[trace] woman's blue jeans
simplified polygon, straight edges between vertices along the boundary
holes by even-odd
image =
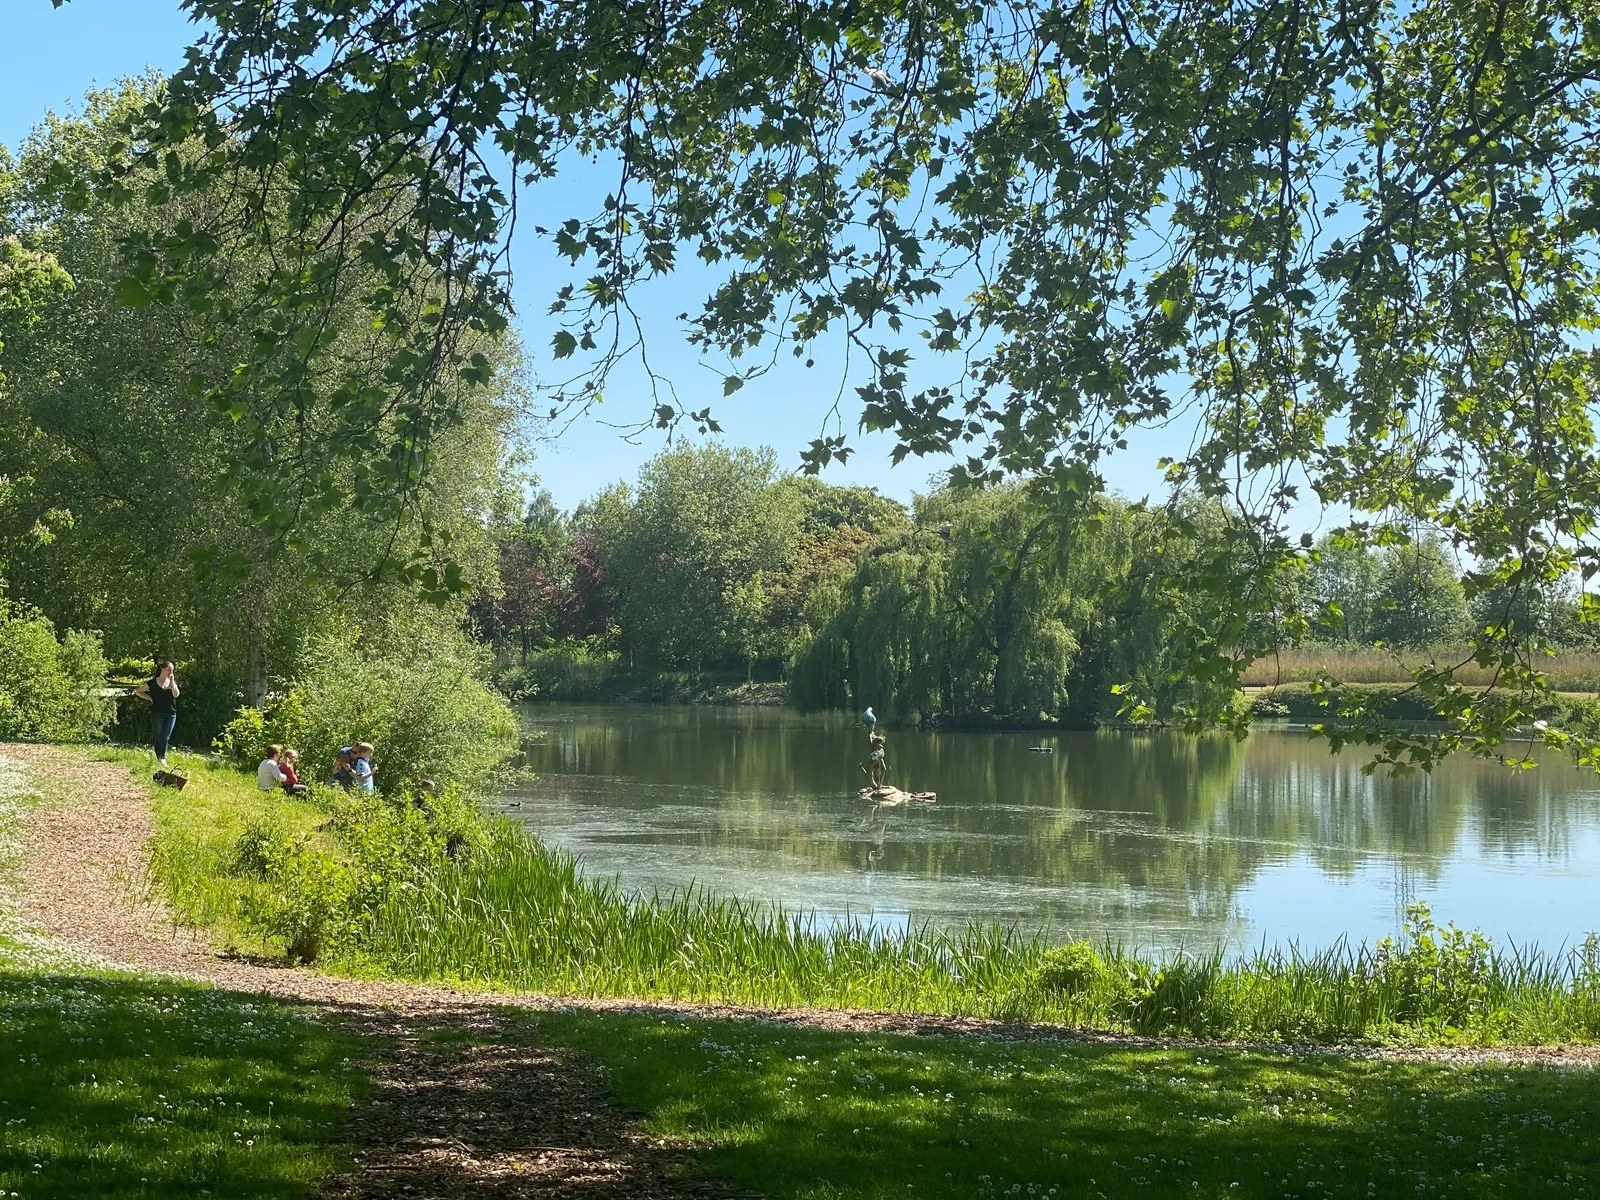
[[[158,713],[152,712],[151,717],[154,747],[157,758],[166,758],[168,747],[176,722],[176,713]]]

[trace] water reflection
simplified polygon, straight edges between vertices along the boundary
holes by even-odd
[[[1356,752],[1334,758],[1303,734],[1262,731],[1246,742],[1165,734],[1010,734],[891,732],[891,783],[939,792],[937,805],[876,809],[856,798],[867,753],[863,734],[844,718],[803,717],[783,710],[624,706],[526,707],[534,780],[515,789],[516,815],[550,842],[580,854],[594,874],[618,874],[629,887],[668,890],[693,882],[826,915],[870,913],[891,926],[983,918],[1063,936],[1108,934],[1145,945],[1297,939],[1307,945],[1388,932],[1408,899],[1429,899],[1438,915],[1506,937],[1555,945],[1599,924],[1593,909],[1600,877],[1600,780],[1563,765],[1518,774],[1468,758],[1445,763],[1430,777],[1364,776]]]

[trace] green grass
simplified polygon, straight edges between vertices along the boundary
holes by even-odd
[[[822,931],[769,907],[695,892],[665,897],[637,897],[579,875],[575,863],[504,823],[467,815],[469,853],[447,857],[431,825],[406,804],[325,796],[298,802],[261,795],[248,775],[196,763],[184,793],[156,791],[155,874],[185,921],[217,930],[225,942],[280,951],[307,928],[329,966],[346,972],[570,995],[641,997],[783,1006],[843,1007],[1048,1021],[1099,1029],[1277,1040],[1520,1043],[1590,1041],[1600,1036],[1600,941],[1591,938],[1569,954],[1502,953],[1480,936],[1437,927],[1420,911],[1401,941],[1373,946],[1338,945],[1311,955],[1267,948],[1235,961],[1213,954],[1153,957],[1110,946],[1055,949],[984,926],[896,935],[849,923]],[[251,825],[273,829],[282,853],[268,872],[241,872],[234,847]]]
[[[267,813],[288,834],[302,836],[330,853],[335,849],[333,841],[318,830],[328,815],[318,805],[280,793],[260,793],[251,776],[193,755],[173,752],[172,767],[189,781],[182,791],[150,784],[153,758],[147,750],[97,748],[93,756],[126,766],[140,782],[148,784],[157,836],[150,849],[152,878],[157,881],[175,919],[181,924],[212,931],[222,949],[260,954],[275,950],[242,917],[241,902],[256,886],[228,875],[227,861],[245,828]]]
[[[284,1197],[310,1194],[317,1182],[345,1159],[338,1133],[364,1084],[349,1062],[356,1044],[289,1005],[198,986],[117,974],[65,974],[14,966],[0,953],[0,1194],[27,1197]]]
[[[1593,1196],[1600,1193],[1600,1071],[1498,1066],[1462,1066],[1224,1049],[1184,1050],[841,1033],[645,1014],[572,1013],[530,1016],[535,1036],[577,1046],[606,1065],[618,1101],[650,1113],[647,1129],[698,1143],[703,1170],[783,1200],[869,1200],[1007,1197],[1441,1197]]]

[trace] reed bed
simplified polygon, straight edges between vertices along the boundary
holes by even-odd
[[[1398,651],[1356,646],[1308,646],[1283,649],[1274,656],[1258,660],[1245,669],[1240,679],[1245,687],[1261,687],[1304,682],[1325,674],[1340,682],[1368,684],[1411,683],[1411,670],[1429,663],[1450,664],[1467,663],[1455,675],[1464,685],[1481,686],[1491,682],[1492,672],[1469,661],[1472,652],[1463,646],[1443,646],[1422,650]],[[1568,650],[1536,664],[1550,678],[1551,686],[1557,691],[1600,692],[1600,652]]]
[[[675,895],[631,896],[612,882],[585,879],[572,859],[505,827],[473,861],[431,873],[424,884],[389,895],[361,934],[358,956],[392,974],[575,995],[654,998],[781,1007],[834,1007],[1048,1021],[1145,1033],[1318,1042],[1361,1040],[1508,1042],[1592,1041],[1600,1034],[1600,945],[1592,936],[1574,950],[1499,949],[1480,935],[1435,925],[1425,907],[1414,910],[1401,936],[1372,946],[1343,943],[1312,953],[1268,946],[1234,959],[1221,952],[1146,954],[1113,944],[1056,946],[982,925],[891,934],[858,920],[827,927],[765,905],[715,897],[698,889]]]
[[[1600,1039],[1600,938],[1553,950],[1496,946],[1479,934],[1438,926],[1424,907],[1415,909],[1395,939],[1317,950],[1263,946],[1248,954],[1139,951],[1125,946],[1020,936],[990,924],[890,932],[861,919],[828,923],[766,904],[714,895],[701,888],[642,896],[582,874],[576,861],[457,797],[389,800],[322,793],[305,800],[263,800],[237,771],[204,767],[183,794],[156,797],[157,838],[149,865],[179,917],[250,951],[275,951],[363,974],[574,996],[654,999],[779,1007],[829,1007],[1056,1022],[1093,1029],[1302,1042],[1383,1041],[1501,1043],[1591,1042]]]

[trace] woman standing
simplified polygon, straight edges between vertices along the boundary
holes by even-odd
[[[154,749],[161,767],[167,768],[167,751],[175,725],[177,713],[176,703],[180,693],[172,661],[168,660],[162,662],[153,678],[139,685],[134,694],[152,704],[151,717]]]

